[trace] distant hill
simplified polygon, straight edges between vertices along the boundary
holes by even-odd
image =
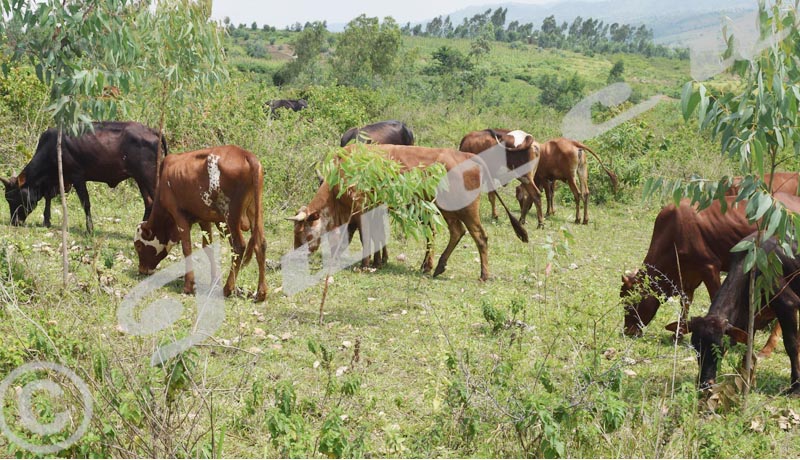
[[[468,7],[454,12],[449,15],[453,24],[458,25],[466,18],[482,13],[488,9],[507,8],[506,24],[515,20],[521,23],[532,23],[538,28],[547,16],[554,15],[558,23],[565,22],[571,23],[576,17],[600,19],[608,23],[616,22],[637,25],[645,24],[653,30],[655,41],[663,44],[680,43],[694,31],[708,27],[719,27],[721,19],[726,15],[735,18],[756,10],[756,0],[672,0],[668,1],[654,0],[606,0],[604,1],[569,1],[538,5],[515,3],[499,3]]]

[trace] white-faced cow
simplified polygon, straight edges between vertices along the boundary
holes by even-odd
[[[598,155],[585,145],[575,140],[564,138],[555,138],[541,145],[541,151],[539,163],[534,179],[537,187],[544,190],[547,201],[547,217],[555,214],[554,203],[554,189],[556,180],[565,181],[569,186],[576,203],[576,212],[575,223],[581,223],[580,214],[580,206],[582,201],[584,209],[582,224],[588,224],[588,201],[589,197],[587,159],[585,151],[590,152],[598,161],[609,177],[615,192],[617,187],[617,178],[615,174],[604,166]],[[523,213],[527,213],[530,208],[531,204],[527,189],[518,186],[516,195]],[[580,188],[576,180],[576,176],[580,183]]]
[[[505,159],[507,168],[512,171],[525,165],[523,174],[517,177],[521,183],[519,187],[525,189],[532,202],[536,204],[538,225],[540,228],[544,226],[539,189],[534,183],[534,176],[540,164],[540,147],[530,134],[520,130],[513,131],[506,129],[488,129],[469,133],[463,137],[458,150],[478,154],[498,145],[502,145],[506,151]],[[497,213],[495,203],[496,192],[490,191],[489,196],[492,212],[492,218],[497,219]],[[521,214],[520,222],[524,224],[527,213],[530,208],[530,202]]]
[[[86,182],[102,182],[114,187],[125,179],[132,178],[136,181],[145,205],[144,219],[149,216],[153,202],[155,181],[156,159],[159,135],[157,131],[138,123],[130,122],[102,122],[93,124],[94,131],[76,137],[64,135],[62,141],[63,167],[65,186],[74,186],[86,215],[86,227],[90,233],[94,231]],[[32,211],[40,199],[45,198],[44,225],[50,227],[50,200],[58,194],[57,129],[48,129],[40,137],[34,156],[17,176],[2,180],[5,186],[5,195],[10,207],[12,225],[21,225]],[[166,143],[162,136],[162,153],[167,153]]]
[[[259,271],[256,301],[263,301],[266,297],[265,268],[265,245],[262,208],[263,173],[261,164],[253,154],[237,146],[228,145],[168,156],[164,160],[152,213],[148,219],[137,226],[134,243],[139,260],[139,273],[147,274],[153,273],[159,262],[165,258],[174,244],[180,241],[186,261],[185,293],[194,293],[194,278],[190,257],[192,250],[190,235],[191,227],[196,221],[204,232],[203,246],[210,244],[211,223],[225,223],[233,254],[232,266],[222,293],[227,297],[233,291],[238,272],[242,265],[246,265],[255,252]],[[242,232],[250,230],[251,234],[246,245]]]
[[[351,222],[352,217],[360,214],[365,211],[362,205],[363,199],[349,189],[339,196],[339,187],[330,187],[327,182],[323,182],[312,200],[295,215],[288,219],[294,221],[294,248],[307,244],[310,251],[318,250],[322,235]],[[474,160],[474,167],[459,168],[452,174],[460,174],[465,190],[472,191],[480,188],[483,180],[488,180],[490,173],[478,155],[454,150],[411,146],[377,145],[370,147],[370,151],[401,163],[404,169],[429,166],[435,163],[443,164],[449,172],[467,160]],[[488,238],[479,218],[479,194],[467,201],[465,206],[456,210],[442,209],[437,199],[437,204],[449,228],[450,238],[447,246],[441,255],[434,273],[434,277],[445,271],[448,258],[465,233],[469,232],[476,244],[480,256],[481,272],[480,280],[485,280],[489,278],[488,263]],[[429,240],[422,268],[423,272],[429,272],[433,267],[433,256],[431,243]],[[507,213],[519,238],[527,242],[527,235],[524,229],[506,208]],[[351,150],[353,146],[349,146],[345,149]]]
[[[688,324],[688,330],[692,335],[691,342],[698,354],[698,361],[700,369],[699,382],[701,388],[706,388],[715,383],[720,351],[724,351],[723,336],[728,335],[734,342],[747,343],[748,339],[747,329],[750,297],[750,275],[742,270],[747,252],[738,252],[733,254],[728,275],[712,302],[707,315],[703,317],[693,317]],[[769,254],[774,253],[779,259],[782,266],[783,275],[766,305],[761,301],[756,319],[755,329],[765,328],[776,316],[783,331],[784,346],[791,365],[789,393],[800,394],[800,334],[798,334],[798,308],[800,308],[800,277],[796,276],[800,269],[800,258],[786,254],[774,238],[762,243],[762,249]],[[670,323],[667,328],[674,331],[678,328],[678,323]],[[757,276],[759,276],[758,267],[753,266]],[[747,237],[751,240],[755,238],[756,234]]]

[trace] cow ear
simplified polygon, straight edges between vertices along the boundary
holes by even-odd
[[[12,177],[8,179],[1,177],[0,178],[0,183],[1,181],[7,190],[10,187],[16,182],[16,178]]]
[[[692,328],[690,323],[684,322],[680,324],[680,334],[687,334],[692,332]],[[666,325],[665,329],[674,333],[678,332],[678,328],[679,322],[673,322]]]
[[[26,176],[24,172],[21,172],[17,177],[17,186],[18,188],[22,188],[26,182]]]
[[[725,333],[728,335],[738,343],[747,344],[748,342],[748,334],[743,330],[729,324],[726,327]]]

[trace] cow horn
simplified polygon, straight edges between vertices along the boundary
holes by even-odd
[[[315,168],[315,173],[320,183],[324,182],[324,177],[318,168]]]
[[[296,216],[286,218],[286,220],[288,220],[298,222],[305,220],[308,216],[306,212],[304,211],[300,211]]]
[[[10,179],[7,179],[3,177],[0,177],[0,180],[6,188],[11,187],[13,183],[12,182]]]

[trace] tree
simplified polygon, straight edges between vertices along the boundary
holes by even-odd
[[[49,113],[58,131],[57,154],[59,184],[62,206],[62,246],[63,282],[66,287],[69,271],[67,240],[68,219],[64,184],[61,141],[64,133],[75,135],[92,129],[91,120],[115,114],[118,108],[125,109],[115,98],[103,98],[103,91],[108,86],[118,86],[127,91],[132,79],[132,70],[136,62],[137,51],[132,45],[130,13],[137,5],[123,0],[95,0],[78,3],[71,3],[49,0],[37,3],[17,1],[0,3],[0,11],[7,20],[2,21],[3,28],[9,35],[9,43],[15,44],[14,58],[24,57],[33,65],[40,81],[49,88],[50,104],[45,110]],[[10,21],[16,21],[24,27],[5,27]],[[91,232],[93,228],[91,221],[87,219],[87,228]]]
[[[372,83],[376,76],[387,76],[393,74],[396,67],[402,39],[398,25],[391,17],[386,17],[381,24],[377,18],[370,18],[363,14],[350,22],[339,38],[332,62],[334,73],[341,84],[358,86]]]
[[[623,73],[624,71],[624,64],[622,60],[618,60],[613,66],[609,73],[609,75],[607,79],[607,83],[610,84],[624,81]]]
[[[278,86],[288,83],[294,80],[298,75],[315,64],[327,42],[328,32],[323,22],[315,21],[317,22],[311,23],[300,32],[295,43],[295,47],[296,59],[288,63],[273,75],[273,82]]]
[[[781,162],[792,156],[800,157],[800,117],[797,112],[800,101],[800,63],[796,58],[796,51],[800,45],[800,31],[798,27],[797,0],[788,8],[784,0],[777,0],[769,6],[762,0],[759,4],[759,25],[761,52],[749,60],[735,60],[731,70],[743,81],[741,87],[733,92],[711,94],[712,90],[701,83],[690,82],[685,85],[682,96],[682,112],[687,119],[696,111],[701,129],[710,129],[713,137],[719,137],[723,153],[739,161],[742,172],[746,173],[737,200],[749,200],[746,210],[747,218],[758,222],[758,238],[751,242],[740,243],[733,251],[746,251],[745,272],[750,272],[750,309],[748,333],[749,339],[744,372],[750,372],[755,308],[761,296],[768,296],[780,274],[781,266],[775,254],[767,254],[761,247],[761,243],[771,237],[776,237],[787,254],[793,254],[790,242],[800,240],[800,216],[788,213],[785,208],[776,204],[769,192],[771,185],[762,182],[763,173],[773,173]],[[727,188],[728,178],[722,178],[718,183],[692,182],[685,186],[679,183],[674,185],[675,190],[690,196],[704,208],[717,198],[724,204],[723,193]],[[722,58],[733,58],[737,43],[736,37],[726,36],[727,48]],[[646,35],[646,31],[638,29],[637,37]],[[759,269],[761,276],[756,279],[754,267]]]

